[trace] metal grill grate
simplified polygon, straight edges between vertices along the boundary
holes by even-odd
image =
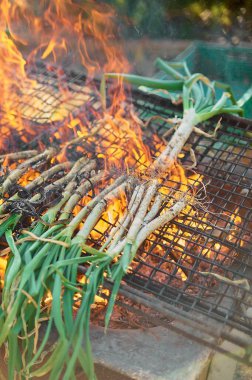
[[[207,203],[192,216],[185,214],[157,232],[142,247],[130,274],[125,279],[128,286],[123,285],[121,291],[126,296],[147,304],[152,307],[157,308],[165,314],[177,313],[177,317],[184,318],[189,322],[192,316],[207,328],[209,321],[219,322],[222,328],[219,333],[232,341],[232,337],[224,333],[224,327],[233,327],[252,336],[252,318],[246,315],[246,310],[252,307],[252,291],[241,284],[239,288],[235,283],[222,281],[211,275],[205,276],[202,272],[216,273],[231,280],[252,280],[251,242],[252,212],[252,152],[251,141],[252,121],[224,115],[215,140],[193,134],[188,143],[194,150],[197,160],[197,173],[203,174],[207,192]],[[34,125],[35,130],[27,137],[30,141],[24,144],[21,135],[16,138],[16,144],[35,146],[39,140],[46,140],[47,133],[57,131],[70,115],[93,121],[101,106],[94,88],[91,84],[86,83],[84,75],[75,73],[63,74],[54,69],[49,71],[42,64],[31,70],[31,76],[36,78],[39,84],[34,89],[32,100],[28,105],[26,100],[16,105],[23,119],[28,119],[30,125]],[[133,105],[140,119],[144,121],[157,114],[165,118],[179,116],[181,111],[166,100],[153,95],[144,94],[140,91],[134,90],[128,99]],[[144,135],[145,144],[151,144],[151,130],[161,136],[171,127],[167,122],[155,120],[149,124],[148,131]],[[214,119],[200,127],[209,133],[213,132],[218,120]],[[182,161],[184,166],[192,164],[188,148],[185,148]],[[95,152],[95,147],[86,140],[85,149]],[[101,243],[103,235],[92,242],[97,245]],[[0,125],[0,129],[4,129],[8,140],[8,131],[5,126]],[[106,139],[106,134],[97,135],[97,139]]]
[[[251,291],[238,288],[233,285],[214,280],[211,276],[206,277],[198,272],[204,271],[219,273],[233,280],[246,279],[251,283],[252,276],[251,259],[252,195],[251,191],[252,167],[251,131],[252,121],[223,115],[222,126],[215,141],[194,135],[189,142],[195,151],[198,162],[197,172],[204,174],[204,180],[207,184],[207,194],[210,203],[207,207],[207,226],[199,231],[193,225],[194,220],[186,226],[177,220],[173,222],[179,229],[172,238],[162,242],[163,253],[162,257],[155,254],[155,246],[160,241],[150,242],[149,252],[143,252],[145,256],[145,261],[140,260],[134,271],[134,276],[128,278],[128,284],[150,292],[167,302],[179,308],[194,311],[245,332],[251,334],[252,319],[245,316],[243,311],[252,306]],[[163,116],[171,115],[166,109],[168,103],[162,99],[152,99],[145,95],[144,101],[135,101],[136,107],[140,103],[142,112],[158,113]],[[187,280],[178,284],[177,275],[179,267],[187,273]],[[213,120],[202,127],[208,132],[214,130],[217,120]],[[241,217],[241,224],[237,227],[230,217],[232,213]],[[190,164],[190,155],[186,151],[183,164]],[[207,255],[206,246],[215,253],[211,260]],[[166,126],[161,122],[157,133],[164,133]],[[229,233],[232,228],[236,230],[232,239]],[[169,226],[162,230],[160,237],[166,232]],[[200,212],[198,218],[204,218],[204,212]],[[181,246],[181,236],[185,242]],[[190,231],[190,239],[186,236]],[[178,238],[178,231],[182,233]],[[152,104],[148,105],[151,100]]]

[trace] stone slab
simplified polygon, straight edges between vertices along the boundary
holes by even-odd
[[[97,364],[101,364],[119,373],[124,374],[135,380],[180,380],[184,379],[188,380],[206,380],[206,369],[210,362],[211,354],[211,350],[195,342],[183,337],[172,331],[172,325],[170,330],[162,327],[157,327],[144,330],[109,330],[105,335],[102,328],[94,328],[91,333],[93,349]],[[205,372],[204,379],[202,376]]]

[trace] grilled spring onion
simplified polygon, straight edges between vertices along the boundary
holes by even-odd
[[[33,190],[35,194],[33,196],[28,203],[24,201],[24,207],[26,203],[29,208],[29,203],[34,204],[40,200],[41,196],[39,189],[40,184],[47,181],[54,174],[56,170],[61,170],[66,168],[70,168],[70,171],[57,180],[52,183],[45,186],[44,190],[45,194],[56,189],[62,187],[63,189],[65,185],[75,177],[83,172],[87,172],[95,168],[96,164],[95,160],[89,160],[85,158],[80,158],[75,164],[67,163],[56,165],[43,173],[38,177],[28,184],[24,189],[25,190],[29,191]],[[5,201],[0,207],[0,214],[3,214],[3,217],[0,221],[0,237],[4,234],[6,230],[10,228],[13,230],[22,217],[22,208],[21,210],[22,201],[17,192],[15,195]],[[19,204],[20,206],[20,212],[13,212],[9,215],[7,212],[7,217],[4,217],[4,214],[10,205],[20,200]],[[35,192],[38,187],[38,193]]]
[[[156,217],[159,213],[156,206],[152,217],[150,217],[150,208],[154,205],[162,206],[157,198],[155,198],[158,185],[157,179],[169,171],[169,170],[177,160],[179,154],[197,125],[217,115],[225,113],[238,114],[242,114],[242,110],[236,103],[232,93],[223,91],[220,99],[216,101],[215,90],[218,86],[223,89],[222,85],[216,82],[211,82],[208,78],[201,74],[191,74],[188,69],[185,63],[176,63],[168,64],[160,59],[157,59],[157,66],[171,76],[173,79],[169,86],[169,81],[158,79],[148,79],[138,76],[125,74],[117,74],[111,73],[105,74],[101,87],[103,96],[105,93],[105,79],[115,79],[128,82],[138,86],[147,86],[153,88],[165,89],[171,91],[182,89],[183,111],[183,117],[178,127],[166,147],[157,159],[156,159],[148,170],[151,179],[145,185],[142,189],[143,196],[129,230],[120,228],[121,233],[119,240],[117,233],[116,245],[109,236],[109,242],[107,250],[111,255],[115,254],[122,257],[116,265],[117,267],[116,272],[120,279],[126,271],[130,263],[134,257],[141,242],[153,232],[157,226],[156,220],[166,214]],[[117,275],[113,273],[113,280],[117,281]],[[169,209],[167,217],[167,223],[169,220]],[[129,212],[125,219],[129,216],[131,212],[129,208]],[[182,69],[182,73],[176,69]],[[181,200],[178,200],[178,204],[181,204]],[[177,81],[177,87],[174,85]]]
[[[86,347],[86,354],[90,362],[92,358],[90,348],[89,331],[90,306],[94,302],[94,298],[103,282],[104,275],[111,277],[114,283],[107,311],[105,325],[108,325],[120,284],[123,277],[136,254],[138,249],[145,239],[157,229],[169,222],[183,211],[193,200],[191,194],[182,194],[164,213],[160,214],[162,201],[157,195],[158,182],[157,178],[168,170],[177,160],[178,155],[196,126],[200,123],[222,113],[234,113],[241,114],[242,110],[237,106],[231,93],[223,92],[222,97],[216,102],[215,97],[215,89],[218,84],[213,82],[201,74],[190,75],[188,68],[184,66],[186,72],[183,76],[171,66],[171,70],[167,69],[175,77],[169,89],[169,81],[162,82],[134,76],[119,74],[106,74],[105,78],[112,78],[121,79],[136,85],[142,85],[170,90],[182,89],[183,107],[183,119],[167,146],[148,171],[156,176],[144,185],[138,185],[138,190],[133,192],[128,211],[121,221],[120,226],[115,227],[114,236],[109,236],[103,247],[106,251],[95,251],[86,245],[87,233],[79,233],[72,243],[68,254],[77,260],[80,256],[82,248],[88,253],[94,256],[92,260],[86,275],[88,279],[85,288],[85,292],[78,315],[75,333],[72,338],[77,345],[65,376],[66,380],[74,368],[74,364],[78,357],[78,349],[81,350],[82,338],[77,331],[84,332]],[[92,374],[91,378],[94,378],[93,367],[89,365],[87,372]],[[128,224],[131,219],[133,221],[129,230],[122,224]],[[101,87],[104,96],[105,81]],[[161,62],[163,69],[167,66]],[[116,256],[118,261],[113,262]],[[177,80],[177,87],[174,85]]]
[[[2,312],[0,320],[0,345],[9,339],[13,331],[17,331],[17,335],[12,336],[12,341],[16,340],[16,350],[19,335],[27,337],[22,342],[22,352],[26,352],[25,363],[23,371],[30,374],[46,343],[46,338],[42,343],[35,355],[31,354],[34,350],[34,336],[27,336],[24,326],[29,326],[29,333],[35,329],[37,335],[39,322],[47,314],[42,311],[43,299],[48,290],[52,296],[52,308],[50,312],[50,321],[48,325],[48,332],[54,323],[59,334],[60,340],[59,348],[60,354],[57,361],[57,365],[49,359],[46,365],[48,371],[52,370],[50,378],[54,379],[58,378],[57,371],[62,372],[61,363],[65,361],[73,344],[70,338],[74,328],[72,318],[73,295],[78,289],[76,285],[76,271],[66,267],[55,270],[55,265],[59,263],[66,258],[71,258],[68,253],[68,247],[71,243],[71,237],[83,218],[87,216],[87,227],[90,231],[98,219],[102,210],[100,205],[105,196],[118,188],[125,179],[125,175],[113,183],[89,202],[88,206],[83,208],[77,216],[70,222],[68,226],[58,225],[48,228],[39,222],[33,230],[33,234],[41,238],[32,243],[27,241],[20,245],[15,245],[10,229],[6,233],[6,238],[13,252],[13,256],[8,265],[6,272],[2,303]],[[49,210],[43,218],[53,221],[61,209],[61,214],[59,221],[64,219],[72,210],[81,197],[91,189],[91,180],[94,185],[108,175],[101,172],[82,184],[72,193],[73,183],[69,183],[60,204]],[[61,313],[61,292],[63,284],[65,289],[63,300],[64,319],[69,322],[63,323]],[[44,366],[30,375],[34,377],[46,370]],[[12,351],[8,353],[13,359],[17,353]],[[88,258],[83,258],[79,261],[85,262]],[[51,240],[46,243],[41,239],[47,239]],[[24,234],[21,239],[28,235]],[[65,280],[65,276],[70,278]],[[49,331],[46,335],[48,337]]]
[[[90,317],[90,307],[106,275],[114,280],[114,286],[111,294],[106,316],[106,327],[108,325],[120,284],[123,277],[143,241],[154,231],[170,221],[182,212],[187,205],[193,203],[193,193],[180,193],[170,199],[169,207],[161,214],[162,197],[157,194],[159,176],[170,168],[176,161],[178,155],[197,124],[223,112],[238,113],[242,111],[233,103],[231,95],[225,92],[217,103],[214,96],[214,89],[216,85],[200,74],[190,75],[186,72],[183,76],[173,67],[174,80],[170,85],[172,90],[182,91],[184,112],[181,123],[164,151],[148,170],[149,180],[142,184],[136,183],[126,176],[121,177],[89,202],[66,227],[59,224],[48,229],[39,222],[32,233],[42,238],[51,239],[51,242],[44,243],[40,240],[33,242],[25,242],[19,246],[15,244],[11,232],[6,230],[6,238],[13,252],[13,256],[8,265],[0,319],[0,345],[8,340],[10,361],[9,370],[10,379],[14,378],[14,368],[26,376],[35,377],[50,373],[49,379],[53,380],[61,377],[65,380],[73,378],[76,361],[83,367],[89,379],[95,379],[94,368],[89,335]],[[86,244],[92,229],[106,207],[106,202],[120,191],[124,191],[129,181],[133,191],[126,214],[104,243],[101,252]],[[53,353],[40,368],[36,368],[36,364],[39,360],[48,340],[52,326],[57,327],[58,339]],[[106,74],[107,78],[118,78],[138,85],[161,86],[160,82],[155,81],[155,85],[145,79],[115,74]],[[49,319],[45,334],[40,344],[37,346],[38,326],[44,315]],[[89,265],[86,275],[87,281],[81,286],[77,282],[78,265],[85,263]],[[56,219],[56,215],[63,206],[63,216],[71,200],[71,197],[62,204],[45,215],[51,220]],[[72,311],[76,292],[83,296],[75,320]],[[46,312],[42,309],[46,289],[52,297],[50,310]],[[19,353],[18,343],[20,334],[22,338],[22,361],[18,362]],[[169,90],[167,81],[164,88]],[[127,228],[132,221],[131,228]],[[83,335],[85,344],[83,349]]]

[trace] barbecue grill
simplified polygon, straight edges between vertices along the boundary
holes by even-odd
[[[120,305],[140,315],[142,311],[133,305],[141,304],[157,311],[161,317],[156,317],[153,323],[171,327],[170,323],[162,317],[176,318],[181,324],[171,328],[219,351],[226,351],[218,345],[220,337],[243,347],[242,353],[226,353],[248,364],[252,365],[248,340],[233,333],[234,329],[252,336],[252,292],[250,288],[252,277],[251,248],[252,180],[252,121],[233,116],[223,116],[216,138],[210,138],[193,134],[189,140],[181,158],[183,166],[193,167],[188,145],[194,150],[197,161],[197,173],[201,174],[205,185],[199,192],[198,197],[203,200],[197,207],[197,212],[192,215],[185,213],[155,233],[141,248],[131,270],[125,278],[120,290]],[[42,141],[45,146],[52,143],[50,139],[54,131],[53,143],[57,145],[61,141],[69,138],[74,131],[69,130],[69,136],[65,136],[61,127],[65,122],[77,116],[84,121],[93,121],[102,108],[97,91],[97,81],[87,81],[84,73],[62,70],[53,66],[38,63],[28,68],[29,76],[37,79],[37,84],[29,98],[16,96],[12,101],[27,128],[21,131],[15,130],[10,139],[10,131],[4,123],[4,110],[2,110],[1,134],[6,137],[6,153],[16,146],[20,150],[37,148]],[[158,134],[161,138],[171,126],[163,120],[180,114],[182,110],[165,99],[135,89],[128,93],[127,104],[132,105],[139,118],[144,122],[149,121],[148,126],[143,129],[144,142],[152,148],[152,134]],[[214,131],[219,118],[215,118],[200,127],[209,134]],[[97,230],[94,239],[89,242],[99,248],[103,239],[102,233]],[[87,139],[84,143],[86,149],[91,152],[95,148]],[[194,327],[195,334],[184,330],[185,325]],[[106,134],[100,135],[97,131],[97,140],[106,139]],[[163,119],[150,120],[153,115],[160,115]],[[60,117],[56,110],[63,110],[64,118]],[[180,186],[180,182],[172,184],[172,187]],[[80,272],[85,272],[85,268],[80,266]],[[134,301],[130,306],[126,300]],[[107,281],[108,288],[112,285]]]

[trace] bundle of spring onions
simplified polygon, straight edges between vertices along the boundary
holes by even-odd
[[[105,78],[118,78],[137,85],[180,91],[183,102],[183,117],[166,147],[160,155],[147,170],[141,181],[134,173],[122,175],[115,179],[105,172],[96,173],[89,179],[78,184],[73,173],[79,163],[75,164],[64,178],[64,189],[60,201],[48,209],[32,228],[24,230],[15,241],[12,231],[20,215],[14,213],[14,221],[8,224],[8,218],[0,227],[0,233],[4,233],[11,252],[5,275],[0,312],[0,346],[8,341],[8,355],[9,379],[15,379],[15,373],[19,373],[22,378],[35,378],[48,374],[48,378],[52,380],[61,378],[66,380],[75,378],[75,369],[77,362],[82,367],[89,379],[95,379],[93,360],[89,334],[91,307],[104,282],[105,277],[111,279],[114,283],[107,309],[105,324],[107,328],[121,281],[142,244],[152,233],[183,213],[186,209],[194,207],[196,203],[196,188],[189,186],[163,193],[162,189],[180,153],[192,132],[201,133],[200,129],[196,127],[199,123],[224,112],[238,114],[242,112],[229,92],[223,92],[221,99],[215,101],[215,88],[218,84],[209,81],[205,76],[198,74],[191,75],[183,64],[184,76],[173,66],[158,60],[159,64],[175,78],[171,81],[165,81],[120,74],[107,74]],[[122,194],[127,194],[128,205],[124,214],[110,231],[101,248],[97,249],[87,244],[91,232],[110,203],[119,198]],[[90,181],[99,190],[66,226],[63,222],[71,214],[77,202],[90,191]],[[78,266],[84,264],[87,269],[85,282],[80,284],[78,280]],[[54,346],[49,348],[49,339],[52,328],[56,329],[58,336]],[[73,311],[76,294],[80,295],[79,307],[74,318]],[[106,177],[107,186],[103,189],[101,182]],[[48,297],[51,299],[49,308],[45,303]],[[40,329],[45,320],[47,328]],[[81,162],[82,167],[91,164]],[[104,95],[105,81],[102,85]]]

